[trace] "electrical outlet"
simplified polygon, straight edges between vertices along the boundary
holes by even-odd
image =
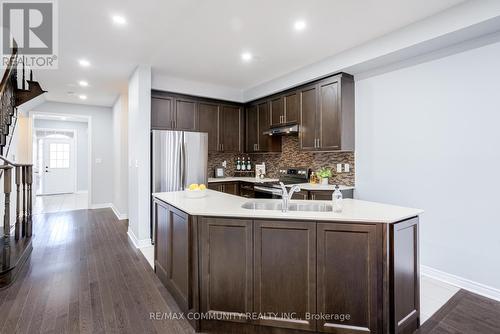
[[[337,173],[342,173],[342,165],[343,164],[339,163],[336,165],[336,169]]]
[[[101,164],[102,163],[102,159],[100,158],[96,158],[95,161],[96,164]]]
[[[345,165],[344,163],[344,170],[347,174],[350,170],[350,166],[347,162]]]

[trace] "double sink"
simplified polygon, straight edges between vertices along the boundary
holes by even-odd
[[[288,204],[288,211],[295,211],[318,212],[329,212],[333,211],[332,205],[327,203],[311,203],[293,202]],[[255,201],[250,201],[243,204],[241,208],[252,210],[271,210],[282,211],[283,206],[283,202],[268,202],[253,200]]]

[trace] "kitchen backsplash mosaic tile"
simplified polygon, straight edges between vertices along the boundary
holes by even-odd
[[[283,136],[282,153],[262,153],[242,154],[220,153],[209,153],[208,160],[209,176],[214,176],[214,168],[221,165],[224,160],[227,161],[226,176],[235,176],[236,172],[236,161],[237,157],[250,157],[252,164],[266,162],[266,177],[279,177],[279,169],[290,167],[302,167],[311,168],[313,172],[318,170],[322,167],[328,167],[332,169],[333,175],[329,182],[332,184],[338,184],[354,186],[355,178],[354,152],[306,152],[300,151],[298,137],[296,136]],[[350,164],[350,172],[336,173],[336,163]],[[247,174],[237,173],[240,177]]]

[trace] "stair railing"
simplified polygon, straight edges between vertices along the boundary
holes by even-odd
[[[30,238],[32,235],[32,192],[33,168],[33,164],[24,164],[13,162],[0,155],[0,160],[4,162],[4,165],[0,165],[0,171],[3,172],[4,211],[3,225],[4,248],[9,247],[11,238],[11,203],[12,181],[12,170],[15,170],[16,204],[16,217],[14,227],[14,240],[18,241],[23,238]]]

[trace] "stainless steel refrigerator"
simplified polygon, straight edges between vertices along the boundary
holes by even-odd
[[[207,184],[208,146],[208,133],[177,131],[152,130],[152,160],[151,189],[152,193],[159,192],[181,191],[193,183],[202,184]],[[152,241],[154,237],[154,226],[152,218],[151,223]]]

